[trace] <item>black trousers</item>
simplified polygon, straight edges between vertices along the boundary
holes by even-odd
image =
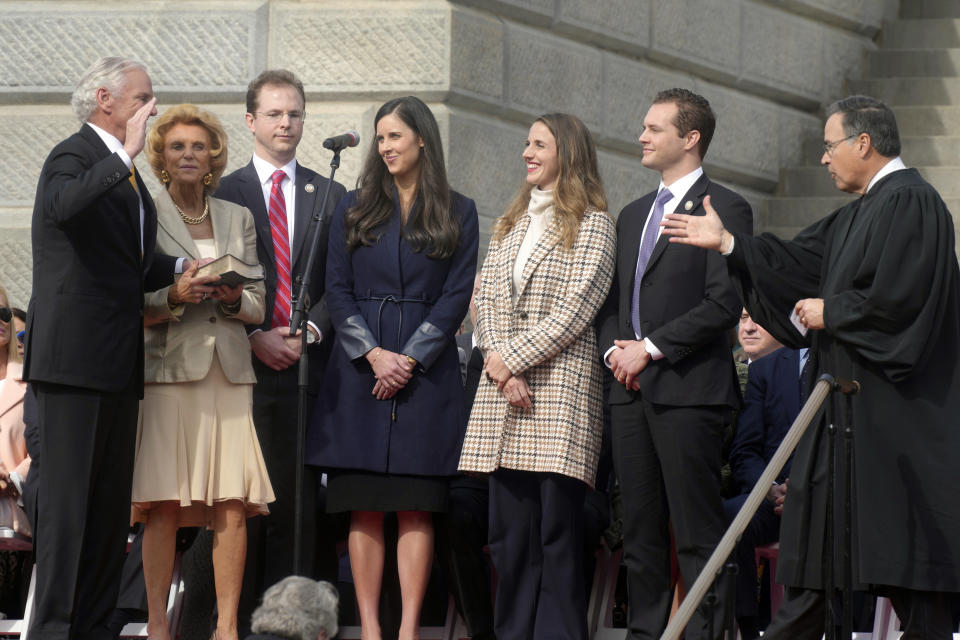
[[[37,524],[34,541],[37,564],[37,584],[35,614],[30,629],[31,636],[43,640],[80,640],[113,638],[106,624],[117,601],[129,522],[132,479],[137,425],[138,397],[135,380],[131,380],[125,391],[113,393],[47,383],[36,383],[41,455],[44,471],[40,474],[37,501]]]
[[[495,611],[495,628],[497,640],[587,640],[586,603],[582,561],[583,545],[583,505],[587,486],[581,481],[555,474],[500,469],[490,476],[490,503],[489,546],[498,577]]]
[[[629,639],[658,639],[665,628],[671,607],[669,522],[672,522],[680,570],[686,585],[691,587],[725,531],[720,485],[721,448],[723,428],[730,411],[724,407],[672,407],[652,404],[639,397],[631,403],[611,406],[611,426],[614,467],[621,487],[624,557],[627,570]],[[686,626],[686,640],[708,639],[708,611],[702,603]],[[713,611],[714,638],[722,637],[724,590],[716,589],[719,600]]]
[[[903,627],[902,640],[951,640],[953,636],[952,606],[955,594],[886,587],[884,593],[890,599]],[[764,633],[764,639],[783,640],[818,640],[824,635],[826,598],[824,590],[818,590],[786,587],[783,603]]]
[[[736,583],[736,594],[735,613],[738,618],[758,616],[758,588],[755,548],[778,541],[779,537],[781,518],[774,511],[774,505],[766,500],[763,501],[744,531],[734,551],[734,555],[738,568]],[[746,500],[747,493],[725,500],[724,507],[726,522],[731,523]]]
[[[464,476],[457,476],[450,481],[448,511],[444,514],[435,514],[435,541],[438,557],[456,606],[464,620],[470,637],[489,635],[494,633],[494,621],[489,573],[483,548],[487,543],[489,512],[489,480]]]
[[[260,365],[256,367],[258,381],[253,391],[253,417],[259,441],[276,498],[269,506],[270,514],[262,519],[263,589],[294,573],[293,561],[298,399],[297,374],[298,364],[283,371],[277,372]],[[303,476],[302,527],[302,562],[301,574],[312,574],[315,535],[316,483],[313,467],[305,467]],[[306,420],[308,424],[316,396],[308,395]]]

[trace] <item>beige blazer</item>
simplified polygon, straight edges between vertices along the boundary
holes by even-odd
[[[145,295],[145,318],[148,324],[155,323],[145,329],[145,383],[168,383],[200,380],[208,374],[215,351],[226,376],[232,383],[256,383],[251,360],[251,349],[243,324],[260,324],[264,316],[264,285],[261,281],[246,285],[242,293],[240,309],[236,314],[230,314],[216,300],[207,300],[197,304],[184,304],[172,310],[167,303],[168,287]],[[229,202],[210,197],[210,215],[218,257],[230,253],[249,263],[257,263],[256,232],[252,216],[247,209]],[[155,197],[158,215],[157,251],[168,255],[201,258],[185,224],[178,214],[168,193],[164,191]]]
[[[511,231],[499,242],[492,241],[481,271],[481,286],[477,301],[478,319],[475,335],[482,351],[497,350],[512,373],[524,375],[533,393],[532,409],[512,407],[488,376],[481,376],[468,424],[459,465],[460,471],[488,473],[502,467],[518,470],[555,473],[578,479],[593,487],[602,439],[602,375],[593,324],[595,315],[607,296],[614,270],[616,228],[607,212],[588,211],[584,215],[575,244],[568,250],[561,244],[559,228],[555,220],[547,227],[523,268],[523,284],[514,303],[510,303],[514,263],[530,221],[529,214],[522,216]]]

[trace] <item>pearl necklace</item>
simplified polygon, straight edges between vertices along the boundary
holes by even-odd
[[[206,219],[209,212],[209,202],[206,197],[204,207],[202,214],[198,217],[191,217],[186,215],[174,201],[174,205],[179,215],[184,222],[191,225],[197,225],[202,223]]]

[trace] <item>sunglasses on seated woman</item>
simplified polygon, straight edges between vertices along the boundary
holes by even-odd
[[[5,306],[0,308],[0,322],[9,323],[12,318],[12,312],[11,308]]]

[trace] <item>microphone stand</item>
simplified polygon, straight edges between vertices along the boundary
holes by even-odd
[[[296,277],[300,292],[294,294],[291,303],[290,334],[295,335],[297,329],[301,329],[301,354],[299,359],[298,384],[297,443],[296,458],[293,560],[293,570],[295,575],[302,575],[302,552],[303,490],[307,404],[307,391],[309,376],[309,363],[307,334],[308,330],[306,311],[312,275],[323,224],[323,216],[336,171],[340,165],[340,149],[336,149],[330,164],[331,170],[328,182],[319,209],[315,209],[313,219],[316,223],[311,241],[307,264],[301,276]]]

